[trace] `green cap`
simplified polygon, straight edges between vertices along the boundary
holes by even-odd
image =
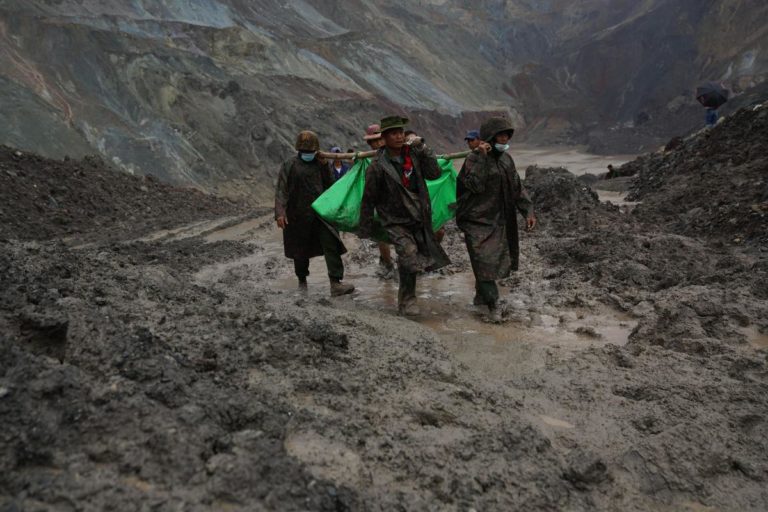
[[[380,131],[382,134],[388,130],[400,128],[404,128],[408,123],[409,119],[404,117],[398,116],[389,116],[381,119],[380,124]]]

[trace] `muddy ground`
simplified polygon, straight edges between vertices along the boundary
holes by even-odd
[[[96,230],[79,237],[55,230],[34,238],[5,233],[0,245],[0,510],[496,510],[759,511],[768,508],[768,259],[760,237],[736,244],[724,233],[688,235],[651,213],[602,202],[594,191],[564,169],[529,168],[526,181],[536,200],[541,229],[522,235],[521,271],[502,283],[506,324],[486,324],[482,311],[472,306],[472,277],[459,231],[450,223],[444,243],[453,265],[419,279],[422,316],[408,320],[395,316],[396,283],[376,278],[376,247],[345,234],[347,279],[359,286],[355,295],[330,299],[321,259],[312,261],[309,294],[299,293],[270,215],[231,204],[200,212],[193,220],[168,212],[122,236]]]
[[[151,176],[134,177],[111,166],[98,157],[87,157],[81,160],[67,159],[60,161],[47,159],[0,145],[0,237],[25,240],[39,240],[57,237],[85,241],[92,238],[99,241],[122,240],[160,229],[170,228],[218,216],[243,214],[253,209],[227,199],[212,196],[195,189],[175,187],[161,182]]]

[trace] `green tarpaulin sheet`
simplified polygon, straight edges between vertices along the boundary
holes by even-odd
[[[320,216],[341,231],[350,232],[355,232],[358,227],[361,205],[365,184],[365,171],[370,163],[370,159],[359,159],[348,172],[313,202],[312,207]],[[432,207],[432,218],[433,230],[437,230],[455,215],[456,191],[456,183],[457,173],[449,160],[437,159],[443,174],[436,180],[426,180]]]

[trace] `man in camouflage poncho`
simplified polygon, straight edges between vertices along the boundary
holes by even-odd
[[[475,152],[468,156],[459,174],[457,182],[457,225],[465,233],[465,240],[476,281],[476,293],[475,304],[485,304],[489,309],[489,319],[495,322],[502,320],[497,306],[498,290],[495,280],[508,277],[510,272],[518,269],[519,253],[519,241],[516,215],[519,211],[526,219],[527,230],[533,229],[536,223],[532,202],[522,184],[513,160],[508,151],[510,138],[515,130],[505,118],[491,118],[481,125],[480,138],[484,141]]]
[[[283,230],[285,256],[294,260],[294,268],[299,281],[299,288],[306,291],[310,257],[324,255],[330,281],[331,297],[351,293],[354,289],[354,285],[341,283],[344,271],[341,255],[346,251],[337,231],[320,218],[311,207],[311,203],[333,184],[333,175],[328,165],[318,157],[319,143],[317,135],[310,131],[299,132],[295,148],[299,154],[283,163],[279,173],[275,201],[275,217],[278,227]]]
[[[381,120],[381,133],[386,147],[380,148],[366,172],[366,181],[361,208],[359,236],[371,238],[374,230],[374,209],[378,214],[381,225],[396,250],[399,279],[398,306],[399,314],[416,316],[419,312],[415,293],[417,273],[441,268],[451,262],[436,240],[432,227],[431,203],[425,179],[437,179],[442,174],[433,151],[420,139],[409,145],[405,144],[404,127],[409,120],[398,116],[390,116]]]

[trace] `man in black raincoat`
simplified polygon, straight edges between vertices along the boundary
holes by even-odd
[[[351,293],[354,289],[354,285],[341,283],[344,271],[341,255],[346,251],[337,231],[320,218],[311,207],[311,203],[333,184],[333,175],[328,165],[317,157],[319,142],[317,135],[310,131],[301,131],[298,136],[295,147],[297,155],[283,163],[279,173],[275,201],[275,217],[278,227],[283,230],[285,256],[294,260],[294,268],[299,281],[299,289],[306,290],[310,258],[321,255],[325,257],[330,283],[331,297]]]
[[[419,272],[435,270],[449,264],[450,260],[436,240],[432,227],[431,205],[425,179],[436,179],[442,174],[433,152],[420,138],[409,145],[405,144],[404,129],[409,119],[398,116],[390,116],[381,120],[381,133],[386,145],[379,150],[366,172],[366,183],[361,207],[359,236],[371,238],[374,230],[374,209],[377,213],[382,227],[397,251],[399,280],[398,305],[399,313],[405,315],[417,315],[419,311],[416,305],[416,277]]]
[[[457,225],[464,233],[467,247],[476,281],[475,305],[484,304],[489,308],[489,319],[496,322],[502,319],[497,307],[498,289],[495,281],[509,276],[510,272],[518,269],[519,253],[518,229],[516,216],[519,211],[526,219],[527,229],[533,229],[536,223],[532,202],[522,184],[509,151],[509,142],[514,130],[506,118],[489,118],[480,128],[480,137],[483,141],[478,150],[467,157],[457,179]]]

